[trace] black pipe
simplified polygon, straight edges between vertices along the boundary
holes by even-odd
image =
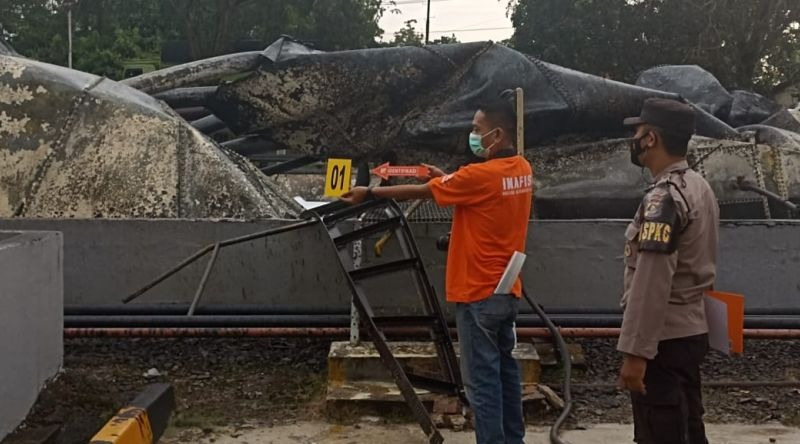
[[[766,197],[784,206],[790,213],[790,217],[798,212],[798,207],[793,202],[784,199],[779,195],[770,191],[761,188],[749,181],[746,180],[741,176],[737,178],[735,183],[737,188],[743,191],[750,191]]]
[[[327,315],[350,315],[350,307],[320,307],[314,308],[298,306],[250,305],[206,305],[197,307],[195,314],[200,315]],[[114,315],[142,316],[155,315],[185,315],[191,305],[183,304],[162,303],[160,304],[104,305],[65,305],[64,310],[64,315],[71,316],[82,316],[89,315],[93,316]]]
[[[560,428],[566,420],[571,412],[573,404],[571,390],[571,356],[566,343],[559,331],[550,318],[539,305],[535,303],[523,287],[523,297],[537,314],[542,322],[544,322],[554,338],[559,354],[564,371],[564,380],[562,386],[562,392],[564,399],[564,407],[561,413],[550,429],[549,437],[552,444],[567,444],[560,437]]]
[[[267,316],[260,315],[248,316],[203,316],[199,315],[189,316],[183,315],[145,316],[64,316],[64,328],[71,328],[156,328],[179,327],[290,327],[298,326],[311,327],[332,327],[350,325],[350,315],[289,315]]]
[[[189,326],[229,327],[276,326],[308,327],[321,325],[335,327],[348,327],[350,319],[349,313],[330,314],[319,313],[315,314],[302,313],[280,314],[258,314],[235,312],[228,310],[226,314],[209,314],[209,308],[199,306],[195,323]],[[169,308],[169,312],[178,314],[153,314],[135,310],[127,313],[118,309],[114,315],[101,314],[97,311],[85,310],[79,315],[75,315],[75,310],[65,315],[65,319],[80,323],[79,327],[176,327],[185,326],[184,320],[186,311],[178,312],[176,308]],[[550,314],[550,318],[556,326],[566,328],[619,328],[621,324],[621,315],[602,315],[598,316],[577,314]],[[745,316],[745,329],[800,329],[800,316]],[[518,327],[546,327],[547,323],[537,315],[518,315],[516,322]],[[96,314],[84,314],[90,312]]]
[[[261,171],[268,176],[284,173],[318,161],[317,157],[311,156],[304,156],[293,159],[274,165],[261,168]]]
[[[622,310],[614,308],[594,308],[572,307],[561,306],[559,307],[549,307],[542,305],[543,309],[548,313],[553,314],[597,315],[622,315]],[[766,307],[764,308],[746,308],[745,313],[748,316],[763,316],[767,315],[774,316],[800,316],[800,307]],[[533,314],[534,312],[530,310],[520,308],[519,314]]]
[[[226,128],[227,124],[216,116],[212,114],[210,114],[200,119],[189,122],[193,127],[205,134],[210,134],[220,130]]]
[[[205,107],[209,100],[217,91],[218,86],[208,86],[206,87],[196,87],[178,88],[155,94],[154,97],[165,102],[174,109],[180,108],[199,107]]]
[[[316,221],[304,221],[280,227],[229,239],[208,245],[199,250],[174,267],[146,285],[122,300],[123,303],[128,303],[140,296],[163,281],[181,270],[215,248],[217,244],[221,247],[242,243],[283,233],[307,227],[316,223]]]
[[[622,315],[605,315],[571,314],[566,313],[564,314],[551,314],[549,315],[553,322],[560,327],[570,328],[574,327],[591,328],[620,328],[622,323]],[[800,328],[800,316],[796,315],[745,315],[744,322],[744,328],[751,329],[796,329]],[[517,320],[517,324],[522,327],[541,327],[546,325],[533,315],[518,315]]]
[[[276,150],[282,147],[281,146],[261,135],[248,135],[246,136],[226,141],[220,144],[221,146],[246,156],[262,153],[272,150]]]
[[[202,315],[286,315],[295,314],[318,315],[326,314],[331,315],[341,315],[350,313],[350,306],[330,307],[311,307],[299,305],[288,306],[284,305],[246,304],[241,305],[233,304],[211,305],[198,307],[196,313]],[[64,315],[175,315],[186,314],[190,304],[178,303],[149,303],[145,304],[124,305],[120,304],[110,305],[76,304],[64,305]],[[552,315],[614,315],[621,316],[621,312],[616,309],[594,308],[581,308],[559,307],[549,308],[545,306],[544,310]],[[800,316],[800,308],[757,308],[746,310],[746,316],[750,318],[768,316]],[[529,309],[520,309],[519,316],[536,314]]]
[[[211,256],[208,262],[205,270],[197,289],[194,298],[186,315],[190,316],[194,315],[198,306],[209,276],[217,259],[220,247],[220,243],[216,243],[212,251]]]
[[[188,121],[195,121],[208,116],[212,113],[206,107],[188,107],[186,108],[178,108],[174,110],[184,119]]]

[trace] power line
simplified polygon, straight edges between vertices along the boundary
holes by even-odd
[[[430,32],[432,33],[438,33],[461,32],[485,31],[496,30],[501,30],[514,29],[514,26],[509,26],[505,27],[500,27],[478,28],[466,28],[460,29],[440,30],[436,30]]]
[[[427,1],[425,0],[403,0],[399,1],[395,1],[394,4],[395,5],[417,4],[422,5]],[[451,1],[453,0],[431,0],[431,2],[438,2]],[[388,0],[383,1],[384,4],[391,4],[392,2]]]

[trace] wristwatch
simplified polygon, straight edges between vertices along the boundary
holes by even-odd
[[[372,189],[374,188],[372,187],[368,187],[367,189],[365,201],[371,201],[376,199],[376,197],[373,193]]]

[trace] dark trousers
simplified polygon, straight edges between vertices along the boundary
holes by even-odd
[[[708,336],[704,334],[695,336],[665,340],[659,343],[657,356],[648,362],[644,381],[646,388],[646,395],[632,393],[632,403],[634,422],[634,441],[639,444],[708,444],[702,418],[704,411],[702,403],[700,365],[708,351]]]

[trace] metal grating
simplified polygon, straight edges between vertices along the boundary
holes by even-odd
[[[412,214],[407,216],[408,222],[423,223],[451,222],[453,218],[453,207],[440,207],[432,200],[424,200]],[[362,220],[366,222],[373,222],[385,219],[387,217],[379,211],[375,210],[371,210],[365,214]],[[408,209],[414,201],[404,201],[398,203],[404,212]],[[533,218],[533,207],[532,205],[530,218]]]
[[[453,207],[440,207],[432,200],[424,200],[417,208],[413,214],[407,216],[408,222],[448,222],[452,221],[453,215]],[[386,219],[386,215],[379,210],[371,210],[364,214],[362,221],[367,222],[373,222]],[[398,202],[404,214],[414,201]]]

